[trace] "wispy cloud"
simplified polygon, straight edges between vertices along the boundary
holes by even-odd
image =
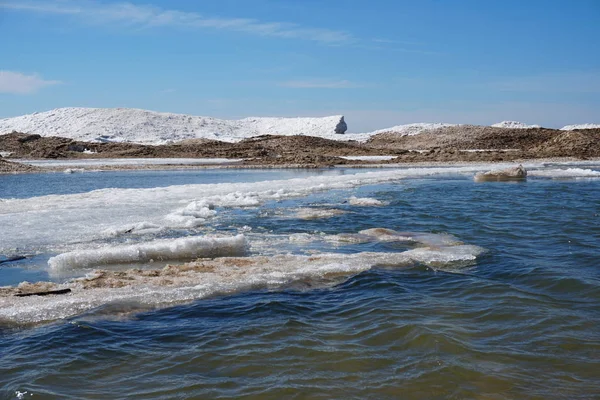
[[[44,87],[63,83],[56,80],[45,80],[36,74],[28,75],[18,72],[0,70],[0,93],[21,94],[29,94],[37,91]]]
[[[194,12],[188,12],[166,9],[150,5],[141,5],[130,3],[106,3],[84,0],[79,1],[65,0],[60,1],[56,0],[38,1],[9,0],[0,2],[0,8],[18,11],[39,13],[46,14],[71,15],[85,22],[98,23],[119,23],[127,26],[144,27],[170,27],[200,29],[215,29],[242,32],[262,36],[289,39],[298,39],[312,41],[330,45],[348,44],[356,40],[350,33],[344,31],[302,26],[298,24],[285,22],[265,22],[253,19],[210,17]]]
[[[330,81],[318,80],[290,80],[292,81],[280,82],[279,86],[288,88],[301,89],[337,89],[358,88],[365,86],[345,80],[334,80]]]

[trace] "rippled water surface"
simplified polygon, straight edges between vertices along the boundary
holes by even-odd
[[[526,182],[474,183],[472,171],[454,170],[434,175],[419,172],[396,180],[331,188],[266,200],[248,207],[216,207],[217,216],[194,228],[176,228],[131,239],[136,241],[220,232],[245,234],[250,243],[250,257],[258,255],[380,252],[395,253],[413,249],[421,245],[392,241],[329,243],[327,237],[381,227],[397,231],[452,235],[462,242],[487,250],[470,263],[412,263],[379,266],[328,276],[318,274],[272,283],[245,284],[237,289],[220,289],[198,299],[158,307],[137,301],[116,301],[56,320],[22,325],[6,320],[0,326],[0,398],[16,398],[16,391],[28,392],[24,398],[118,399],[123,398],[175,399],[194,398],[299,399],[328,398],[477,399],[598,399],[600,389],[600,180],[590,172],[552,179],[552,173],[533,174]],[[248,182],[322,176],[326,179],[363,173],[356,170],[225,172],[124,172],[72,175],[58,174],[0,178],[0,186],[10,184],[9,197],[28,198],[49,194],[81,193],[106,187],[150,187],[221,182]],[[21,262],[0,264],[0,285],[12,285],[30,278],[61,280],[48,274],[46,260],[60,251],[52,246],[26,248],[36,255]],[[352,197],[378,199],[383,205],[369,206],[351,202]],[[338,210],[304,218],[305,210]],[[130,239],[117,237],[89,243],[110,244]],[[600,171],[597,166],[587,166],[586,171]],[[539,166],[540,170],[567,169]],[[69,189],[73,179],[83,180]]]

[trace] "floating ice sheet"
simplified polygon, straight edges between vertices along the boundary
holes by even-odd
[[[58,246],[62,251],[71,246],[129,232],[136,233],[154,233],[169,229],[193,229],[204,225],[208,219],[216,217],[223,207],[254,207],[268,202],[288,199],[336,189],[347,189],[361,186],[443,174],[470,174],[495,168],[509,167],[514,164],[483,164],[463,166],[395,169],[339,175],[324,175],[302,178],[257,182],[183,185],[145,189],[103,189],[84,193],[65,195],[54,195],[22,199],[0,199],[0,254],[13,253],[17,248],[23,251],[52,251]],[[539,163],[525,166],[543,166]]]
[[[309,256],[305,255],[287,255],[240,257],[224,257],[211,260],[201,260],[191,263],[154,270],[133,269],[125,271],[110,271],[100,270],[81,278],[62,284],[46,282],[35,284],[23,284],[16,288],[0,288],[0,321],[19,324],[40,322],[67,318],[106,304],[118,302],[136,303],[142,308],[163,306],[219,294],[262,288],[279,288],[301,282],[308,285],[334,283],[373,267],[404,267],[420,263],[436,268],[449,267],[471,263],[484,251],[480,247],[469,245],[454,245],[437,247],[424,247],[402,252],[386,253],[365,252],[350,254],[326,253]],[[68,289],[72,290],[69,294],[43,297],[35,296],[17,297],[13,294],[25,291]]]
[[[335,189],[345,189],[359,186],[400,180],[408,177],[458,173],[470,173],[483,169],[477,166],[447,168],[415,168],[387,170],[332,176],[328,175],[251,183],[231,183],[184,185],[146,189],[102,189],[80,194],[54,195],[22,199],[0,199],[0,255],[16,249],[45,251],[54,247],[105,239],[111,232],[117,234],[130,231],[193,228],[204,224],[206,219],[214,217],[222,207],[252,207],[271,201],[283,200]]]

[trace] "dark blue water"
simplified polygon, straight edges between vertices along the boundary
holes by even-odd
[[[198,300],[193,303],[117,317],[128,310],[128,304],[113,304],[88,314],[47,325],[27,328],[0,328],[0,394],[13,399],[15,390],[34,392],[34,398],[149,398],[158,399],[217,398],[278,399],[282,398],[523,399],[593,399],[600,391],[600,180],[569,180],[531,179],[527,182],[476,184],[466,176],[406,180],[396,183],[323,193],[232,214],[230,224],[249,225],[254,231],[280,234],[321,232],[331,234],[380,227],[398,230],[453,234],[465,242],[488,250],[474,265],[449,272],[418,265],[406,268],[375,268],[351,277],[332,287],[312,286],[310,282],[276,290],[256,290]],[[347,213],[326,219],[304,220],[263,216],[280,206],[316,207],[333,203]],[[357,207],[341,201],[351,195],[376,198],[390,203],[384,207]],[[363,251],[365,244],[355,244],[338,251]],[[395,245],[383,243],[373,250],[393,251]]]

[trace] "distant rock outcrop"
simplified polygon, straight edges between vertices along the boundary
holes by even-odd
[[[335,129],[335,133],[338,134],[344,134],[347,130],[348,128],[343,116],[341,116],[340,120],[336,126]]]

